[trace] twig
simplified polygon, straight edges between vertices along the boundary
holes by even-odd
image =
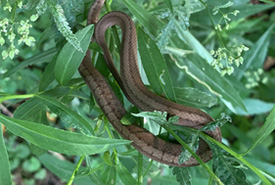
[[[2,113],[10,117],[13,117],[13,114],[2,104],[0,104],[0,109]]]

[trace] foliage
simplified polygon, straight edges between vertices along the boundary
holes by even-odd
[[[0,184],[9,185],[14,179],[15,172],[21,170],[32,177],[24,179],[24,184],[33,184],[39,179],[45,179],[46,173],[45,168],[56,175],[61,181],[70,184],[192,184],[275,184],[275,146],[274,139],[275,118],[274,98],[275,80],[275,41],[274,37],[275,3],[268,0],[261,0],[262,3],[254,5],[247,0],[161,0],[127,0],[107,1],[101,15],[113,10],[126,12],[136,22],[142,79],[155,93],[182,104],[202,109],[217,120],[199,130],[178,127],[173,125],[177,118],[161,112],[137,112],[121,92],[116,82],[107,70],[99,47],[94,43],[89,45],[93,32],[93,26],[84,27],[87,13],[92,2],[87,0],[72,0],[68,1],[54,0],[1,0],[0,5],[0,102],[1,108],[0,121],[7,130],[0,129]],[[105,76],[117,95],[123,102],[129,113],[134,110],[132,115],[147,119],[149,123],[144,125],[150,132],[161,135],[169,133],[172,138],[184,146],[179,163],[185,162],[191,154],[195,159],[199,138],[207,141],[213,152],[213,161],[205,163],[198,159],[200,166],[189,168],[172,168],[148,159],[140,154],[129,145],[130,141],[123,140],[109,124],[77,71],[87,49],[92,49],[92,62],[101,73]],[[116,65],[119,66],[119,44],[116,38],[119,29],[114,27],[115,33],[108,31],[106,37]],[[223,134],[223,145],[201,131],[212,130],[220,126]],[[130,123],[134,120],[140,122],[140,118],[132,117],[124,122]],[[51,154],[48,150],[60,153],[61,159]],[[271,67],[267,64],[271,59]]]

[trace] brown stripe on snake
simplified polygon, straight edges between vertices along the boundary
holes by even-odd
[[[143,83],[139,73],[137,61],[137,42],[135,26],[130,17],[121,12],[111,12],[102,17],[96,25],[93,39],[95,39],[102,49],[105,59],[107,65],[129,101],[142,110],[147,111],[159,110],[160,111],[165,111],[170,115],[176,115],[180,117],[179,122],[177,124],[198,129],[214,120],[209,115],[197,109],[180,105],[159,96],[148,90]],[[181,152],[182,146],[178,144],[168,142],[157,137],[145,129],[134,125],[123,125],[120,120],[126,114],[126,110],[102,75],[94,68],[90,61],[90,50],[86,54],[79,68],[79,71],[85,82],[90,89],[96,101],[105,115],[113,126],[122,137],[133,141],[132,146],[136,148],[141,153],[156,161],[173,166],[193,166],[200,164],[192,157],[181,165],[178,164],[178,159]],[[105,40],[105,30],[114,25],[118,25],[122,31],[122,43],[120,57],[120,74],[115,67],[112,58]],[[90,10],[87,24],[95,23],[98,19],[99,13],[105,0],[96,0]],[[208,145],[202,140],[200,140],[197,155],[205,162],[209,161],[212,157],[212,152]],[[210,136],[221,142],[221,133],[218,127],[216,130],[207,132]]]

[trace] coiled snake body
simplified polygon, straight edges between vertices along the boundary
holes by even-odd
[[[92,24],[96,23],[94,34],[94,38],[102,49],[107,65],[128,99],[132,103],[140,109],[146,111],[165,111],[170,115],[175,115],[179,116],[179,122],[177,124],[198,129],[214,120],[209,115],[197,109],[178,104],[163,98],[155,94],[146,88],[141,79],[138,68],[137,59],[137,42],[135,26],[130,17],[121,12],[111,12],[105,15],[97,22],[104,0],[96,0],[90,10],[88,17],[88,24]],[[102,75],[95,69],[90,61],[90,51],[87,52],[79,68],[79,72],[87,85],[90,89],[96,101],[112,125],[123,138],[133,141],[132,146],[136,148],[141,153],[156,161],[173,166],[194,166],[200,164],[192,157],[182,164],[178,163],[179,156],[182,151],[182,146],[178,144],[168,142],[157,137],[145,129],[134,125],[123,125],[120,120],[126,114],[126,110],[118,99],[115,94]],[[120,73],[118,73],[113,63],[110,52],[105,40],[105,30],[114,25],[118,25],[122,31],[122,42],[120,58]],[[196,153],[205,163],[212,158],[212,152],[208,145],[200,139],[199,148]],[[214,131],[206,131],[210,136],[221,142],[221,133],[219,127]]]

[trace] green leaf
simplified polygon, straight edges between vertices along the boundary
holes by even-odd
[[[170,124],[178,122],[179,117],[177,116],[169,117],[168,121],[167,119],[168,115],[167,116],[167,112],[156,111],[156,110],[152,112],[145,111],[135,114],[136,113],[132,113],[133,116],[138,117],[143,117],[151,120],[161,125],[164,124]]]
[[[248,157],[250,156],[245,156],[245,159],[251,163],[252,164],[259,169],[263,170],[263,171],[274,175],[273,176],[274,178],[275,172],[275,164],[272,164],[268,162],[267,161],[262,159],[256,158],[254,156]]]
[[[269,44],[270,36],[275,25],[275,24],[272,24],[269,28],[257,41],[249,51],[245,52],[244,59],[244,63],[238,68],[238,72],[235,73],[238,79],[241,79],[247,69],[252,68],[256,69],[262,67],[264,62],[266,58],[267,53]]]
[[[35,157],[31,157],[30,159],[24,161],[22,166],[24,170],[24,171],[32,173],[36,171],[38,171],[41,166],[41,164],[39,160]]]
[[[32,9],[36,7],[38,5],[39,1],[35,0],[28,0],[27,2],[23,7],[28,10]]]
[[[82,132],[86,134],[90,134],[94,135],[94,132],[92,127],[88,121],[79,115],[79,114],[65,106],[64,104],[60,102],[55,98],[50,97],[45,95],[37,95],[35,96],[39,99],[55,113],[59,115],[64,122],[75,127]]]
[[[275,106],[274,106],[269,115],[266,119],[263,126],[261,128],[257,134],[252,144],[243,155],[246,155],[248,153],[261,143],[262,143],[265,138],[272,133],[275,128]]]
[[[9,158],[4,141],[2,126],[1,121],[0,122],[0,157],[0,173],[0,184],[3,185],[10,185],[12,184],[11,177],[10,166],[9,162]]]
[[[65,44],[58,56],[55,67],[55,76],[57,80],[61,85],[65,85],[72,77],[77,70],[84,57],[90,43],[93,32],[92,25],[90,25],[77,32],[76,35],[77,39],[80,41],[80,45],[83,52],[81,52],[74,48],[69,42]]]
[[[188,106],[197,107],[207,107],[209,108],[217,104],[217,98],[215,98],[207,93],[200,91],[197,89],[189,87],[175,87],[174,90],[176,94],[176,99],[178,103]]]
[[[169,9],[171,12],[172,14],[173,12],[173,6],[171,0],[164,0],[164,1],[166,5]]]
[[[201,131],[205,131],[210,130],[214,131],[217,127],[222,127],[225,123],[230,122],[231,124],[232,120],[231,117],[225,114],[226,113],[221,113],[221,118],[217,119],[214,121],[206,125],[199,130]]]
[[[10,68],[7,72],[3,74],[3,78],[9,77],[10,76],[19,71],[25,67],[30,66],[28,65],[39,64],[45,63],[51,61],[55,54],[56,54],[56,50],[55,48],[51,48],[51,49],[42,52],[26,60],[25,60],[19,64]]]
[[[46,115],[46,106],[37,98],[33,98],[31,99],[26,101],[17,108],[14,113],[13,117],[17,119],[25,120],[35,122],[41,123],[48,124],[48,121]]]
[[[173,167],[172,170],[173,175],[175,175],[177,180],[180,184],[181,185],[189,185],[193,184],[191,182],[191,175],[189,169],[187,168]]]
[[[132,141],[114,139],[98,138],[98,137],[83,135],[83,134],[66,131],[58,129],[43,125],[37,123],[10,118],[0,114],[0,121],[14,134],[21,137],[42,148],[47,150],[51,150],[60,153],[71,155],[92,155],[97,153],[101,153],[114,147],[125,144],[128,144]]]
[[[241,167],[239,163],[227,153],[221,149],[217,147],[212,144],[211,147],[213,154],[213,168],[214,172],[220,179],[223,183],[227,185],[231,184],[245,185],[249,185],[249,183],[247,182],[245,173],[243,172]]]
[[[103,181],[105,185],[109,185],[116,184],[116,170],[115,166],[111,166],[109,164],[106,169],[104,171],[104,175],[102,177],[102,181]]]
[[[31,98],[35,95],[33,94],[27,94],[19,95],[15,95],[5,94],[4,92],[3,96],[5,96],[0,98],[0,103],[2,103],[4,101],[14,99],[20,99]]]
[[[179,38],[186,44],[195,52],[202,58],[206,60],[209,64],[210,63],[213,61],[213,57],[212,56],[200,42],[187,30],[184,30],[177,21],[176,23],[175,21],[175,27],[177,34],[177,36],[171,39],[174,41],[174,42],[178,40]]]
[[[190,136],[185,140],[187,141],[185,141],[188,146],[195,152],[198,150],[199,146],[199,138],[197,134],[195,134]],[[182,150],[182,151],[179,157],[178,162],[181,165],[182,164],[192,157],[192,155],[187,149],[183,147]]]
[[[259,1],[264,2],[270,4],[275,5],[275,2],[268,0],[261,0]]]
[[[146,11],[143,7],[139,5],[135,2],[132,0],[123,0],[124,3],[133,15],[136,17],[140,24],[144,26],[152,35],[156,37],[157,35],[157,30],[161,28],[163,25],[164,24],[160,22],[159,19],[156,18]]]
[[[40,180],[42,180],[46,178],[47,177],[47,173],[46,169],[42,168],[44,169],[41,169],[37,172],[35,173],[34,178]]]
[[[127,185],[134,184],[132,185],[137,184],[137,182],[135,178],[133,178],[133,177],[129,171],[129,170],[125,168],[125,166],[121,163],[120,162],[116,165],[116,169],[118,174],[119,175],[121,180],[124,184],[129,184]]]
[[[14,157],[13,155],[13,157],[21,159],[23,159],[27,158],[30,154],[30,150],[28,146],[24,144],[19,144],[21,145],[17,145],[14,151],[16,153]]]
[[[234,107],[230,104],[227,101],[226,103],[227,105],[234,114],[243,116],[256,115],[267,113],[267,112],[271,111],[274,105],[274,103],[265,102],[258,99],[247,98],[243,100],[247,111],[245,111],[238,107]]]
[[[210,92],[227,101],[231,103],[232,103],[232,105],[241,107],[243,110],[247,110],[246,109],[240,96],[233,86],[227,79],[223,77],[214,69],[207,63],[199,57],[196,55],[191,55],[186,58],[185,64],[181,65],[177,63],[177,67],[178,67],[191,77],[191,79],[205,86]],[[224,90],[224,87],[226,87],[226,90]]]
[[[228,8],[222,10],[223,12],[223,14],[217,14],[217,16],[213,16],[213,20],[215,24],[215,25],[219,23],[220,20],[223,15],[224,14],[235,11],[235,10],[239,10],[241,12],[236,16],[232,16],[234,15],[229,16],[232,22],[238,20],[245,18],[258,13],[264,11],[273,7],[274,7],[274,5],[260,4],[255,5],[246,3],[238,5],[239,4],[234,4],[234,5]],[[225,24],[223,20],[221,23],[224,24]],[[208,19],[210,18],[206,17],[204,17]]]
[[[72,163],[68,161],[62,160],[59,159],[47,153],[39,157],[39,159],[46,168],[61,179],[65,181],[68,181],[70,178],[75,167],[75,164]],[[83,169],[82,165],[79,170],[83,170]],[[87,177],[83,177],[81,178],[86,178],[90,179]]]
[[[57,58],[57,56],[58,55],[54,56],[52,60],[47,66],[41,78],[39,85],[39,91],[42,91],[46,90],[46,89],[55,79],[54,73],[54,69],[56,64]]]
[[[142,29],[138,29],[138,38],[139,50],[143,66],[146,73],[146,75],[150,83],[150,86],[155,90],[157,94],[161,94],[164,93],[167,98],[171,100],[176,100],[175,94],[173,90],[173,86],[168,69],[164,60],[157,46],[154,42]]]

